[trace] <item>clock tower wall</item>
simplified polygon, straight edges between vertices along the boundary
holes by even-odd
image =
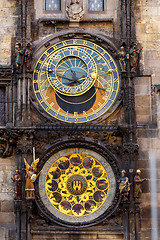
[[[0,5],[3,15],[0,15],[1,25],[0,34],[1,38],[0,83],[0,170],[1,174],[0,215],[0,233],[3,239],[29,240],[42,238],[47,239],[112,239],[141,240],[150,239],[152,234],[158,234],[159,207],[158,203],[159,191],[158,187],[159,179],[158,173],[159,167],[159,58],[159,22],[158,1],[97,0],[52,0],[34,0],[28,1],[24,0],[16,1],[3,1]],[[34,184],[35,192],[35,200],[26,198],[28,193],[25,189],[27,168],[24,162],[24,157],[31,166],[35,156],[40,159],[37,168],[38,177]],[[142,176],[147,179],[142,186],[142,194],[139,200],[134,197],[134,177],[138,167],[142,172]],[[123,168],[132,185],[126,200],[120,192],[118,182]],[[22,181],[20,197],[16,191],[17,183],[13,181],[15,170],[20,170]],[[151,216],[156,203],[158,215]],[[61,183],[62,177],[66,180],[66,185]],[[155,222],[154,231],[152,229]]]

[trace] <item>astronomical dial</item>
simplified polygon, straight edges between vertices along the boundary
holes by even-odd
[[[108,111],[115,101],[119,90],[119,73],[115,62],[111,56],[106,50],[92,42],[78,39],[68,40],[55,44],[45,51],[39,59],[36,64],[33,76],[33,88],[38,101],[45,111],[56,119],[70,123],[82,123],[92,121]]]
[[[107,173],[103,166],[94,158],[85,154],[81,154],[75,153],[64,156],[56,161],[50,168],[46,176],[45,185],[46,193],[49,200],[53,206],[61,212],[71,216],[85,216],[90,214],[96,211],[103,204],[107,197],[109,189],[109,181]]]
[[[39,195],[45,209],[52,215],[63,221],[73,224],[91,221],[104,214],[104,213],[112,204],[116,191],[116,179],[110,164],[99,154],[89,149],[77,148],[67,148],[69,149],[64,149],[56,153],[50,157],[43,167],[39,179]]]
[[[97,72],[96,64],[93,58],[92,58],[87,54],[76,47],[72,47],[71,51],[70,48],[65,47],[64,49],[60,49],[52,58],[51,56],[48,66],[47,77],[49,82],[51,85],[56,91],[65,95],[72,96],[77,96],[89,90],[93,85],[96,78],[96,70]]]

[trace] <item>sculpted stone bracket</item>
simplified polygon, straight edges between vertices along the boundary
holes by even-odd
[[[139,145],[135,143],[131,142],[127,143],[124,143],[123,146],[123,152],[124,154],[127,153],[131,154],[136,153],[138,153],[139,147]]]

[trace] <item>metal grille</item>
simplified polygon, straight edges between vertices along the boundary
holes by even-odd
[[[0,124],[2,127],[5,123],[5,88],[4,87],[0,87]]]
[[[48,12],[48,10],[55,11],[60,11],[61,9],[61,0],[46,0],[45,4],[45,8]]]
[[[104,11],[104,0],[88,0],[88,10],[91,11]]]

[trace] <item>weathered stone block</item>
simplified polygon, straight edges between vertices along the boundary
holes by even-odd
[[[14,208],[13,201],[9,200],[11,201],[7,200],[3,200],[2,202],[1,200],[1,211],[4,212],[13,212],[14,210]]]
[[[5,240],[6,239],[7,231],[4,227],[0,227],[0,238],[1,240]]]
[[[144,229],[142,228],[146,229],[147,227],[147,229],[151,228],[151,220],[148,218],[143,218],[143,221],[141,223],[141,228]]]
[[[147,124],[151,122],[151,117],[148,115],[137,115],[137,123],[140,124]]]
[[[158,137],[158,133],[157,129],[148,129],[150,130],[144,129],[142,129],[137,132],[137,136],[140,138],[148,138],[148,135],[150,138],[154,138]]]
[[[160,82],[160,76],[153,76],[152,79],[152,84],[159,84]]]
[[[15,222],[15,218],[14,213],[10,212],[11,213],[4,212],[0,212],[0,224],[14,224]]]
[[[136,85],[135,88],[135,95],[150,95],[151,92],[150,85]]]
[[[158,38],[158,35],[156,34],[154,37],[154,33],[158,33],[160,32],[160,25],[156,22],[153,24],[146,24],[146,33],[151,33],[152,36],[153,34],[153,39],[156,35]],[[156,10],[157,12],[157,7]]]
[[[150,81],[150,77],[137,77],[135,80],[135,86],[139,85],[143,85],[141,86],[145,85],[149,86],[151,84]]]
[[[139,115],[146,115],[150,116],[151,112],[150,108],[146,107],[136,107],[136,114]]]
[[[147,160],[138,160],[138,168],[142,169],[143,168],[147,167],[148,169],[149,165],[149,161]]]
[[[147,108],[150,104],[150,97],[151,96],[147,95],[142,96],[144,95],[139,95],[135,96],[135,98],[136,107],[139,106],[147,106]]]
[[[150,147],[150,139],[143,138],[139,138],[138,140],[139,148],[144,151],[148,151],[148,150]]]
[[[149,157],[149,155],[148,151],[144,151],[143,149],[143,152],[141,148],[139,151],[139,159],[141,160],[148,161]],[[141,138],[140,135],[139,138]]]

